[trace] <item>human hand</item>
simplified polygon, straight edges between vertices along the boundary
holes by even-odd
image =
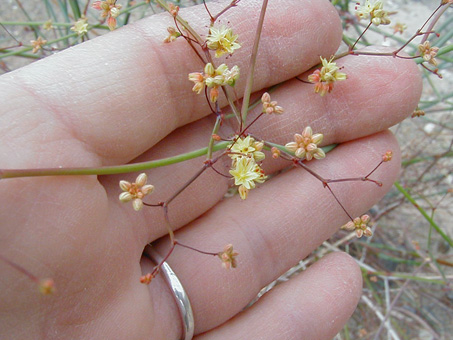
[[[39,295],[24,275],[2,263],[0,338],[85,339],[179,339],[181,332],[178,312],[162,276],[157,276],[149,286],[139,283],[139,276],[152,270],[153,263],[142,257],[144,247],[152,241],[163,255],[168,247],[165,222],[161,208],[146,208],[139,213],[118,201],[119,179],[132,180],[136,177],[131,174],[105,177],[83,176],[4,179],[0,181],[1,199],[0,211],[2,255],[41,277],[53,277],[59,290],[51,297]],[[292,280],[275,288],[251,308],[239,313],[259,290],[306,256],[347,221],[347,217],[324,187],[301,169],[295,169],[277,177],[251,193],[245,202],[238,199],[221,200],[231,182],[208,170],[171,203],[168,214],[179,241],[197,248],[217,251],[230,242],[240,254],[237,269],[226,271],[216,259],[177,247],[168,261],[186,289],[194,310],[196,339],[330,339],[338,332],[354,310],[361,292],[361,273],[348,255],[337,253],[327,256]],[[162,44],[171,18],[160,14],[5,75],[0,80],[2,103],[0,146],[3,169],[24,168],[99,166],[163,158],[205,146],[211,134],[213,119],[204,98],[193,94],[187,74],[203,67],[184,41]],[[258,57],[254,87],[256,91],[286,81],[271,95],[285,110],[284,115],[260,119],[252,128],[263,138],[283,145],[308,125],[325,136],[323,144],[342,143],[323,160],[308,165],[326,177],[360,176],[372,169],[386,150],[394,150],[394,160],[378,170],[375,176],[384,183],[382,188],[359,182],[335,185],[334,190],[349,211],[356,215],[365,211],[383,196],[397,176],[400,161],[396,141],[385,129],[405,118],[416,107],[421,89],[419,73],[413,62],[389,57],[349,56],[338,61],[348,75],[348,80],[338,84],[329,96],[321,97],[313,92],[313,87],[292,78],[319,63],[319,56],[333,55],[340,43],[342,31],[336,12],[327,1],[288,1],[271,2],[268,9]],[[238,94],[242,91],[261,1],[243,1],[239,7],[226,13],[222,20],[231,22],[243,46],[228,62],[238,64],[244,77],[238,84]],[[147,174],[156,191],[146,201],[158,202],[166,199],[182,186],[202,166],[199,158],[170,167],[154,169]],[[207,21],[207,13],[200,6],[181,11],[181,15],[201,31]],[[274,173],[288,163],[275,161],[267,164],[266,173]]]

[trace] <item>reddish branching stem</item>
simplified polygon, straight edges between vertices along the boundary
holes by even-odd
[[[349,50],[352,51],[353,51],[356,45],[359,41],[364,35],[367,30],[369,29],[372,24],[371,20],[364,30],[357,39],[352,46],[349,47]]]
[[[175,245],[178,245],[184,248],[186,248],[192,250],[201,254],[207,255],[218,256],[218,252],[211,252],[203,251],[199,249],[195,248],[191,246],[189,246],[180,242],[180,241],[175,240]]]
[[[212,25],[216,22],[218,18],[230,9],[236,6],[240,1],[241,0],[232,0],[230,4],[228,5],[216,15],[212,15],[208,8],[206,3],[205,0],[203,0],[203,3],[205,8],[207,12],[210,17],[211,25]]]
[[[40,281],[38,277],[34,275],[26,269],[18,264],[12,261],[0,254],[0,260],[21,273],[25,275],[31,280],[36,283],[39,283]]]

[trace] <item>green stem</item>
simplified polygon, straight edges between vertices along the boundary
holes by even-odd
[[[407,279],[415,281],[433,283],[431,284],[436,284],[445,285],[446,283],[444,280],[432,279],[428,277],[422,277],[416,276],[409,274],[405,274],[396,272],[376,271],[370,272],[365,269],[362,268],[362,271],[367,273],[369,275],[373,275],[387,277],[391,276],[394,277],[403,279]]]
[[[23,6],[21,2],[22,1],[16,0],[16,2],[19,7],[23,13],[26,17],[28,21],[32,21],[31,17],[30,16]],[[34,31],[35,39],[39,36],[41,35],[39,31],[36,27],[32,27],[33,33]]]
[[[41,26],[45,24],[47,22],[45,21],[32,21],[28,22],[16,21],[1,21],[0,23],[6,26],[14,25],[15,26]],[[58,27],[57,26],[69,27],[73,26],[73,23],[56,23],[52,22],[52,26]]]
[[[434,84],[433,77],[428,77],[429,73],[428,71],[424,69],[423,72],[423,74],[437,98],[438,99],[442,97],[442,96],[438,90],[437,89],[436,85]]]
[[[263,0],[261,11],[256,33],[250,61],[250,66],[246,86],[244,93],[242,106],[241,111],[241,116],[244,125],[245,123],[249,106],[250,96],[252,91],[254,74],[257,56],[259,43],[263,25],[265,14],[267,8],[268,0]]]
[[[69,3],[71,7],[75,21],[77,21],[81,16],[81,12],[78,4],[78,0],[69,0]]]
[[[409,160],[403,161],[402,164],[403,167],[406,167],[410,165],[415,164],[420,162],[431,161],[441,156],[444,157],[453,157],[453,151],[449,151],[451,152],[441,154],[439,155],[427,156],[425,157],[413,158]]]
[[[83,175],[106,175],[128,173],[141,171],[173,164],[185,161],[205,155],[208,151],[208,146],[194,151],[179,155],[158,160],[138,163],[115,166],[107,166],[95,168],[90,167],[82,168],[57,168],[35,169],[4,169],[0,170],[0,179],[23,177],[52,176]],[[231,142],[226,141],[215,144],[212,149],[214,151],[225,149]]]
[[[33,49],[31,45],[20,50],[7,52],[7,53],[0,54],[0,59],[5,58],[10,56],[19,55],[29,51]],[[78,37],[78,33],[72,33],[67,35],[47,42],[45,45],[49,45],[74,37]],[[108,29],[107,26],[101,25],[96,25],[89,28],[103,28]]]
[[[131,6],[131,2],[128,0],[126,4],[125,12],[126,10],[126,12],[124,17],[122,26],[124,26],[128,24],[130,18],[130,14],[131,14],[129,10],[129,9]],[[141,2],[140,4],[142,4]]]
[[[343,333],[345,338],[345,340],[351,340],[350,333],[349,329],[347,324],[346,323],[343,329]]]
[[[121,15],[125,13],[128,14],[133,10],[140,7],[147,5],[149,5],[149,3],[145,2],[141,2],[131,6],[128,5],[125,9],[120,11],[119,15]]]
[[[213,159],[212,158],[212,154],[215,140],[212,138],[213,134],[217,134],[218,131],[221,125],[222,119],[221,115],[217,116],[215,124],[212,131],[208,146],[207,157],[206,156],[207,160]]]
[[[18,53],[14,55],[16,56],[25,58],[34,59],[41,59],[41,57],[40,56],[36,54],[26,53]],[[0,56],[2,52],[3,53],[9,53],[14,52],[8,49],[2,50],[0,48]]]
[[[413,204],[422,215],[429,223],[450,246],[453,247],[453,242],[449,236],[445,234],[445,233],[434,221],[426,212],[422,207],[420,207],[410,194],[403,188],[399,182],[395,182],[394,184],[397,189],[404,195],[409,202]]]

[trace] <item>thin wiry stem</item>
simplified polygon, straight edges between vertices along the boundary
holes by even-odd
[[[219,254],[214,252],[209,252],[203,251],[198,249],[184,244],[178,241],[175,241],[176,245],[178,245],[184,248],[186,248],[197,252],[206,255],[211,255],[216,256]]]
[[[136,172],[173,164],[206,155],[209,149],[206,147],[194,151],[179,155],[158,160],[115,166],[93,167],[67,168],[53,168],[31,169],[0,169],[0,179],[24,177],[58,176],[79,175],[107,175],[127,173]],[[231,143],[228,141],[216,143],[212,148],[212,151],[216,151],[224,149]]]
[[[255,36],[254,44],[252,50],[250,61],[249,71],[245,89],[244,93],[242,106],[241,111],[241,117],[243,122],[245,123],[247,116],[248,110],[253,84],[254,75],[259,44],[265,16],[266,11],[268,2],[268,0],[263,0],[263,2],[261,10],[258,24]]]
[[[0,260],[7,264],[11,267],[25,275],[30,279],[33,281],[37,283],[39,282],[39,278],[34,275],[28,271],[28,270],[16,263],[12,261],[0,254]]]
[[[371,20],[368,25],[367,25],[365,29],[360,35],[354,43],[349,49],[351,51],[353,50],[358,42],[363,36],[365,33],[370,27],[372,23]]]

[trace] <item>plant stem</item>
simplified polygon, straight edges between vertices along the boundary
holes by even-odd
[[[265,13],[267,8],[268,0],[263,0],[262,8],[261,9],[260,16],[258,24],[251,56],[248,76],[246,86],[244,93],[242,106],[241,111],[241,115],[243,124],[245,124],[246,119],[250,100],[250,96],[252,91],[254,74],[257,56],[259,43],[264,21]]]
[[[208,153],[208,148],[207,147],[179,155],[158,160],[138,163],[115,166],[109,166],[94,168],[90,167],[80,168],[55,168],[33,169],[0,169],[0,179],[24,177],[51,176],[84,175],[106,175],[136,172],[169,165],[181,162],[202,156]],[[215,144],[212,149],[214,151],[225,149],[230,142],[226,141]]]
[[[417,203],[407,191],[403,188],[399,182],[395,182],[394,184],[397,189],[404,195],[409,202],[413,204],[422,215],[429,223],[450,246],[453,247],[453,242],[449,236],[445,234],[445,233],[433,220],[426,212],[423,208],[418,205]]]
[[[199,36],[197,32],[184,20],[178,15],[177,14],[176,19],[197,41],[201,46],[204,42],[203,39]],[[162,0],[155,0],[156,2],[157,3],[168,12],[170,12],[170,10],[166,2]]]
[[[218,115],[213,129],[211,135],[208,146],[207,156],[207,160],[210,160],[212,157],[213,148],[215,144],[214,143],[213,134],[217,134],[218,131],[221,125],[222,120],[222,116],[220,115]]]

